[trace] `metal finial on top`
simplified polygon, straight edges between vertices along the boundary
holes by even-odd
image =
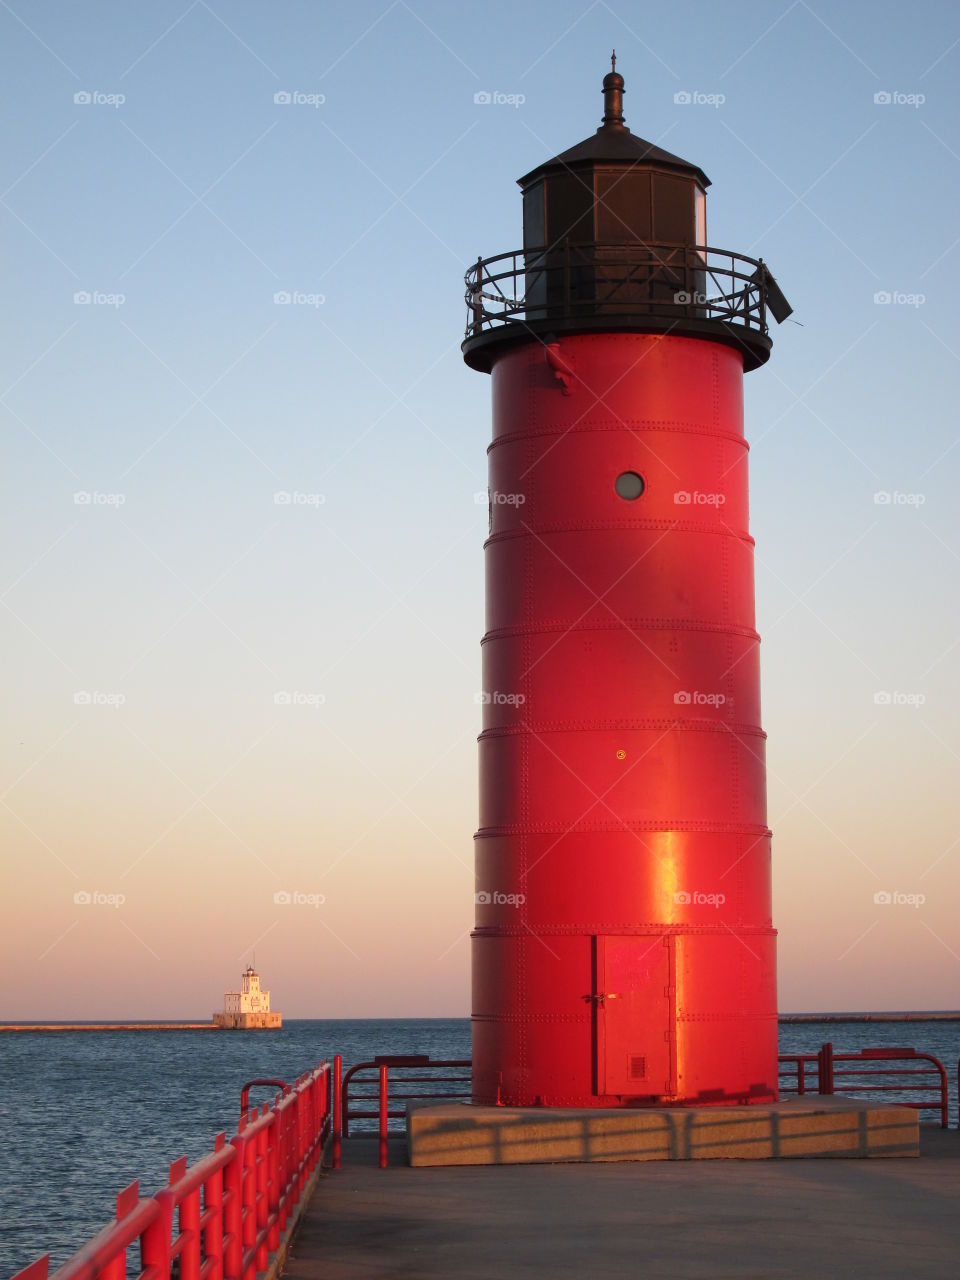
[[[611,56],[611,70],[603,79],[604,109],[602,124],[604,128],[624,128],[623,102],[624,84],[624,79],[616,70],[616,54],[614,49]]]

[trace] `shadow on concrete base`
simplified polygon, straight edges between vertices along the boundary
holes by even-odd
[[[914,1157],[919,1155],[919,1112],[909,1108],[836,1097],[797,1098],[763,1105],[645,1109],[570,1109],[475,1106],[469,1103],[408,1103],[407,1134],[410,1164],[417,1167],[543,1163],[741,1159]]]

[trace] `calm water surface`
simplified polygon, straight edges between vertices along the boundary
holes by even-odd
[[[0,1037],[0,1276],[8,1276],[48,1249],[55,1267],[112,1218],[117,1190],[138,1177],[146,1195],[165,1182],[170,1161],[185,1153],[191,1162],[210,1150],[216,1131],[235,1132],[242,1081],[258,1075],[290,1079],[339,1051],[346,1066],[381,1053],[426,1053],[435,1058],[470,1057],[469,1019],[394,1021],[289,1021],[279,1033],[170,1032],[21,1034]],[[855,1051],[864,1046],[911,1046],[942,1058],[950,1075],[952,1125],[957,1125],[956,1074],[960,1042],[960,1023],[822,1024],[780,1027],[781,1052],[811,1052],[828,1039],[838,1050]]]

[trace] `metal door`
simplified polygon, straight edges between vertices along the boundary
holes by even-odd
[[[608,1095],[668,1097],[675,1092],[673,956],[672,937],[661,935],[607,935],[598,937],[597,944],[597,1079],[600,1093]]]

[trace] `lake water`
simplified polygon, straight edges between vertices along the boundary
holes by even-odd
[[[255,1075],[291,1079],[339,1051],[345,1067],[380,1053],[425,1053],[436,1059],[470,1057],[469,1019],[396,1021],[287,1021],[280,1032],[236,1034],[208,1032],[5,1034],[0,1039],[0,1276],[7,1277],[49,1249],[54,1267],[113,1218],[117,1191],[136,1178],[147,1195],[165,1182],[170,1161],[185,1153],[191,1162],[210,1150],[215,1132],[236,1132],[240,1084]],[[947,1069],[951,1087],[952,1126],[957,1124],[956,1074],[960,1043],[960,1022],[784,1025],[780,1031],[781,1052],[814,1052],[825,1040],[833,1041],[836,1051],[856,1051],[865,1046],[910,1046],[941,1058]],[[933,1112],[923,1112],[924,1122],[936,1122]]]

